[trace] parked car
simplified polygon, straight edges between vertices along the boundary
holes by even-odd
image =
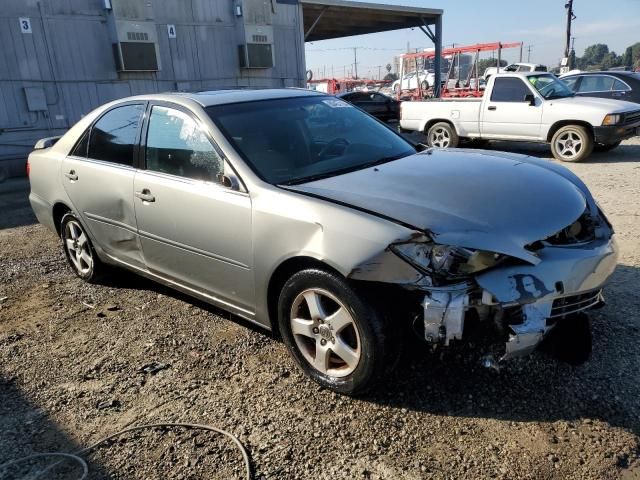
[[[418,72],[415,71],[404,74],[402,78],[397,80],[392,83],[392,90],[396,93],[400,90],[408,90],[417,89],[419,83],[422,90],[426,90],[435,84],[435,73],[423,70]]]
[[[383,121],[398,120],[399,116],[400,102],[395,99],[381,93],[375,92],[349,92],[337,95],[337,97],[358,107],[377,118]]]
[[[483,77],[486,82],[488,82],[489,78],[497,73],[501,73],[538,72],[547,72],[547,67],[543,65],[539,64],[517,62],[513,64],[508,65],[499,69],[496,67],[488,67],[485,71]]]
[[[560,77],[562,81],[566,83],[577,96],[608,98],[619,100],[624,100],[629,102],[640,103],[640,73],[629,72],[625,71],[604,71],[600,72],[582,72],[574,74],[568,74]]]
[[[550,143],[553,155],[558,160],[572,162],[582,161],[590,155],[594,147],[600,150],[615,148],[623,139],[640,134],[640,109],[637,104],[615,100],[578,97],[560,80],[550,73],[505,73],[492,76],[482,98],[457,100],[439,99],[417,102],[402,102],[401,107],[400,128],[426,133],[428,145],[441,148],[456,147],[461,139],[509,140]]]
[[[297,365],[316,382],[334,391],[352,394],[365,390],[395,363],[403,331],[412,331],[436,348],[467,338],[476,329],[502,346],[504,360],[529,353],[556,330],[589,329],[583,310],[602,304],[602,286],[615,268],[617,251],[610,224],[584,184],[568,170],[556,164],[529,157],[499,153],[429,149],[425,151],[347,102],[318,92],[284,89],[145,95],[114,101],[88,114],[59,139],[42,139],[29,157],[32,206],[40,222],[60,236],[67,261],[78,278],[95,283],[108,264],[125,268],[229,311],[264,328],[278,331]]]

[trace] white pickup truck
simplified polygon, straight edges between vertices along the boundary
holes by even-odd
[[[400,114],[400,129],[424,132],[429,146],[443,148],[456,147],[461,139],[505,140],[550,143],[554,157],[559,160],[573,162],[581,161],[590,155],[594,148],[601,151],[615,148],[623,139],[640,134],[640,110],[637,104],[616,100],[596,98],[577,97],[565,84],[549,73],[532,72],[528,73],[503,73],[492,76],[482,98],[458,99],[435,99],[423,101],[402,102]]]

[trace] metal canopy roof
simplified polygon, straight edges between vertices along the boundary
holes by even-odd
[[[340,0],[301,0],[303,11],[305,41],[314,41],[372,33],[415,27],[423,27],[435,24],[437,19],[442,15],[443,11],[439,9],[432,9],[369,3]]]

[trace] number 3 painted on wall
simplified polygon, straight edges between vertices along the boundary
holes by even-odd
[[[21,17],[20,19],[19,17],[20,28],[22,33],[32,33],[32,29],[30,19],[28,18]]]

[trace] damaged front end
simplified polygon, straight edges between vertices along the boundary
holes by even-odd
[[[469,329],[479,327],[484,337],[490,332],[503,341],[496,355],[502,360],[528,354],[538,348],[551,331],[559,326],[568,328],[585,310],[603,305],[602,287],[616,267],[617,250],[611,226],[598,208],[587,209],[583,215],[561,231],[549,237],[526,245],[520,257],[496,252],[436,243],[439,235],[431,233],[417,234],[404,241],[395,242],[374,258],[353,270],[349,277],[354,279],[395,284],[419,294],[422,299],[416,318],[421,327],[418,331],[429,344],[447,346],[453,341],[468,337]]]

